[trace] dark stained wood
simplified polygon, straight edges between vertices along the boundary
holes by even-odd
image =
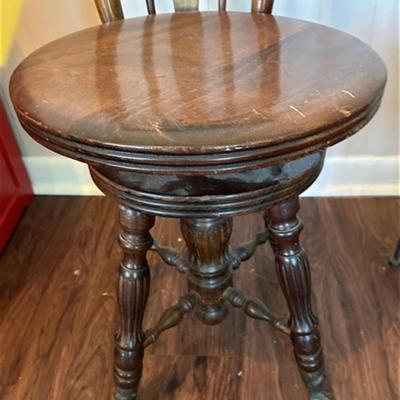
[[[26,130],[45,145],[58,152],[90,162],[109,163],[111,158],[118,162],[143,154],[154,167],[167,152],[171,164],[185,165],[183,155],[197,155],[196,162],[203,163],[217,154],[231,164],[240,161],[245,151],[248,159],[260,158],[259,150],[291,159],[324,148],[345,138],[367,123],[378,108],[386,78],[385,67],[379,56],[369,47],[354,37],[330,28],[304,21],[258,13],[180,13],[137,18],[106,24],[75,33],[45,46],[26,59],[16,70],[11,81],[11,96],[18,115]]]
[[[117,206],[108,198],[37,197],[28,209],[0,261],[0,341],[3,350],[0,354],[0,399],[5,400],[41,400],[45,399],[80,400],[110,400],[112,391],[113,328],[116,322],[116,298],[114,289],[121,252],[115,244],[119,228]],[[398,236],[398,227],[393,221],[399,218],[400,200],[383,198],[367,199],[302,199],[302,217],[306,223],[302,237],[303,243],[309,254],[313,276],[315,303],[323,334],[327,368],[337,399],[396,400],[400,397],[398,352],[400,331],[398,311],[400,277],[399,270],[387,268],[387,259]],[[239,312],[231,312],[222,325],[210,328],[199,323],[194,315],[189,315],[178,328],[166,332],[155,344],[146,350],[142,392],[145,400],[194,400],[215,399],[238,400],[306,400],[307,396],[292,360],[292,353],[286,337],[273,331],[265,323],[247,318]],[[279,314],[286,315],[286,305],[276,280],[273,254],[268,245],[257,248],[255,257],[244,264],[238,272],[237,282],[244,291],[268,301]],[[155,325],[160,315],[159,310],[172,306],[186,291],[186,278],[166,268],[156,254],[150,254],[149,261],[152,271],[152,284],[145,324],[146,329]],[[180,248],[182,244],[178,221],[160,218],[151,234],[163,244]],[[239,217],[234,224],[233,244],[251,239],[263,226],[261,215]]]
[[[225,290],[224,294],[224,298],[233,306],[237,308],[241,308],[247,316],[259,320],[263,320],[269,322],[273,327],[279,331],[288,335],[291,335],[291,330],[287,324],[282,318],[278,317],[270,310],[266,304],[259,299],[252,297],[248,297],[241,291],[230,287]]]
[[[311,301],[311,272],[308,258],[299,240],[303,225],[302,221],[297,216],[300,206],[298,197],[294,197],[283,203],[274,206],[266,211],[266,224],[269,231],[271,244],[274,251],[276,268],[279,281],[290,311],[289,325],[294,349],[295,358],[306,385],[311,393],[319,395],[314,400],[324,400],[333,399],[327,390],[327,384],[325,375],[321,340],[317,318],[313,311]]]
[[[274,0],[252,0],[252,10],[253,12],[270,13],[272,12],[274,4]]]
[[[187,260],[182,253],[175,249],[170,247],[161,245],[155,240],[151,249],[156,252],[167,265],[174,266],[178,271],[182,273],[186,273],[188,269],[188,265]]]
[[[124,15],[120,0],[95,0],[95,2],[100,18],[102,22],[109,22],[124,19]]]
[[[254,239],[242,244],[235,248],[230,247],[229,256],[231,258],[230,265],[233,270],[238,268],[243,261],[246,261],[252,257],[255,251],[258,246],[265,243],[268,239],[268,234],[266,230],[257,233]],[[189,263],[185,254],[176,249],[161,245],[155,240],[151,249],[156,252],[167,265],[174,266],[180,273],[186,273],[189,268]]]
[[[181,217],[217,217],[235,215],[264,209],[265,207],[302,192],[312,184],[318,176],[322,168],[325,154],[321,152],[277,166],[231,174],[198,176],[169,176],[142,174],[137,174],[131,171],[126,172],[108,168],[104,169],[90,168],[91,176],[98,187],[105,193],[115,198],[120,202],[138,210],[160,216]]]
[[[228,309],[223,294],[225,290],[232,285],[232,273],[230,251],[229,244],[232,231],[232,219],[228,218],[183,218],[181,221],[181,230],[187,246],[189,268],[187,275],[189,290],[199,294],[201,300],[196,310],[197,317],[204,323],[208,325],[214,325],[223,321],[227,315]]]
[[[120,0],[95,0],[96,5],[99,12],[102,22],[109,22],[113,20],[124,19]],[[174,2],[175,11],[180,12],[195,11],[199,10],[199,0],[173,0]],[[252,0],[252,11],[254,12],[271,13],[273,8],[274,0]],[[154,0],[146,0],[147,9],[149,14],[156,14],[155,4]],[[219,11],[226,11],[226,0],[218,0],[218,5]]]
[[[146,0],[146,4],[148,12],[148,14],[153,15],[151,14],[156,14],[156,10],[154,0]]]
[[[156,326],[146,331],[146,335],[144,343],[144,348],[156,342],[159,337],[161,333],[178,325],[183,319],[186,314],[192,311],[196,306],[200,298],[198,294],[194,292],[190,292],[180,298],[177,304],[171,307],[164,311],[160,318]]]
[[[249,260],[254,254],[258,246],[259,246],[267,242],[268,238],[268,234],[267,230],[262,231],[256,234],[254,239],[245,243],[240,244],[238,247],[231,249],[231,255],[236,260],[231,264],[233,269],[237,269],[243,261]]]
[[[386,80],[386,70],[379,56],[370,48],[353,37],[329,28],[303,21],[267,15],[273,6],[271,1],[252,1],[252,14],[212,12],[206,13],[184,13],[198,9],[198,0],[174,0],[175,9],[181,13],[117,21],[79,32],[45,46],[23,61],[11,78],[10,91],[14,106],[22,125],[34,139],[57,152],[87,163],[96,186],[120,203],[122,232],[119,240],[125,254],[120,268],[118,298],[120,315],[115,354],[115,400],[136,400],[142,372],[144,348],[156,341],[160,334],[182,322],[185,315],[195,308],[197,317],[208,326],[218,324],[228,316],[227,302],[243,309],[248,316],[267,321],[284,333],[290,333],[296,359],[312,400],[333,399],[325,377],[318,321],[312,310],[310,268],[304,251],[298,242],[302,226],[297,217],[299,196],[319,175],[327,147],[353,134],[368,122],[379,107]],[[279,280],[290,310],[289,324],[272,314],[264,301],[233,288],[233,270],[252,255],[261,241],[258,235],[252,242],[233,248],[230,243],[233,216],[267,208],[267,227],[275,254]],[[145,333],[142,325],[149,291],[150,274],[146,256],[150,248],[187,276],[189,291],[175,306],[166,308],[157,324]],[[155,215],[181,218],[181,229],[188,250],[184,253],[155,244],[149,231],[154,224]],[[97,2],[103,20],[123,17],[119,2]],[[178,385],[173,382],[167,390],[175,396]],[[154,3],[147,1],[149,14],[155,13]],[[204,359],[198,361],[204,377]],[[228,398],[215,395],[210,398]]]
[[[124,206],[120,206],[120,221],[122,228],[119,238],[119,242],[124,253],[122,262],[120,266],[118,289],[119,319],[119,328],[116,337],[114,376],[115,380],[115,400],[127,400],[136,399],[143,366],[145,334],[142,327],[144,314],[149,294],[150,280],[150,272],[146,257],[148,250],[152,247],[153,241],[149,231],[154,226],[155,218]]]

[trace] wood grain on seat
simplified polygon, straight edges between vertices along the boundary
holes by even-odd
[[[52,149],[51,140],[67,139],[73,148],[79,143],[106,148],[155,153],[185,154],[223,153],[252,148],[273,148],[282,153],[291,153],[290,144],[296,143],[295,151],[306,153],[339,141],[356,131],[372,117],[380,102],[386,77],[384,64],[376,53],[356,38],[331,28],[298,20],[261,14],[209,12],[152,16],[119,21],[78,32],[44,46],[25,60],[14,73],[11,83],[11,96],[20,119],[30,134],[44,135],[46,145]]]

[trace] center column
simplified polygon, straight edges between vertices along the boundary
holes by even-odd
[[[187,245],[188,253],[189,268],[187,274],[189,290],[196,292],[200,295],[201,300],[196,310],[197,317],[205,324],[212,325],[220,323],[227,315],[228,309],[223,296],[224,290],[232,285],[232,272],[230,266],[232,262],[229,243],[232,231],[232,218],[186,218],[181,220],[181,230]]]

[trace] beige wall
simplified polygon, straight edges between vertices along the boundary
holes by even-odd
[[[329,151],[326,167],[321,177],[307,193],[313,195],[397,194],[398,190],[398,176],[399,132],[398,111],[399,107],[398,88],[399,69],[398,64],[398,0],[276,0],[275,13],[320,22],[348,32],[367,42],[379,52],[385,61],[389,71],[389,81],[382,106],[377,116],[361,133],[336,146]],[[98,18],[92,0],[25,0],[21,16],[8,62],[2,69],[0,81],[2,94],[8,105],[8,109],[25,162],[37,193],[61,193],[81,194],[96,193],[84,166],[48,151],[29,138],[20,127],[8,101],[8,83],[11,72],[24,57],[42,45],[65,34],[97,24]],[[123,0],[126,17],[144,15],[146,11],[144,0]],[[250,0],[228,0],[232,10],[247,10]],[[159,12],[172,11],[172,0],[158,0]],[[201,0],[201,9],[216,8],[217,0]]]
[[[30,54],[34,50],[51,41],[62,36],[81,29],[100,23],[91,0],[24,0],[22,11],[17,27],[15,36],[7,64],[2,68],[0,81],[3,93],[8,101],[8,86],[9,78],[13,70],[23,58]],[[43,156],[55,155],[32,140],[22,129],[16,121],[17,131],[17,139],[24,157]],[[15,118],[14,113],[10,111],[10,117]]]

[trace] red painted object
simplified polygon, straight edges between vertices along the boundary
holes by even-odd
[[[13,230],[24,210],[31,201],[33,197],[32,187],[28,176],[22,161],[20,153],[2,103],[0,100],[0,255],[3,250],[6,242]]]

